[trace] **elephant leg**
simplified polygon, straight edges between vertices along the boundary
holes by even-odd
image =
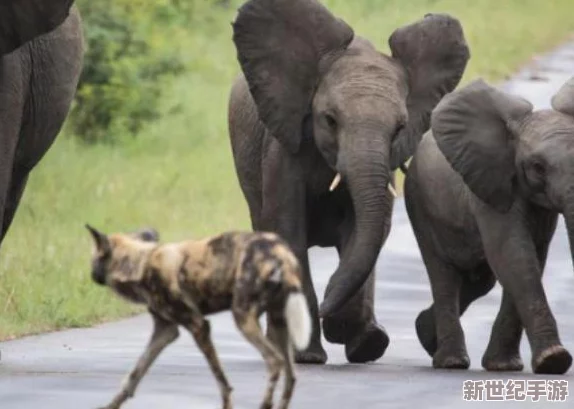
[[[520,356],[520,343],[522,338],[523,326],[521,321],[513,299],[509,292],[505,290],[502,297],[500,309],[493,326],[489,343],[482,359],[482,364],[483,368],[489,371],[522,371],[524,367],[523,362]],[[540,271],[542,276],[545,267],[548,253],[549,245],[556,226],[556,219],[548,223],[545,223],[546,230],[539,245],[536,247],[536,251],[540,266]]]
[[[376,360],[383,356],[389,343],[389,338],[384,328],[377,323],[374,314],[375,271],[373,270],[365,283],[361,288],[345,305],[342,309],[332,316],[323,319],[323,331],[327,341],[345,345],[346,357],[350,363],[363,363]],[[349,246],[351,239],[352,234],[343,234],[340,243],[337,247],[340,257]]]
[[[471,303],[477,299],[485,295],[493,288],[496,283],[496,278],[487,263],[482,263],[473,271],[468,274],[462,275],[462,282],[459,295],[459,311],[461,317]],[[434,304],[422,311],[418,316],[416,320],[416,329],[417,335],[423,347],[432,358],[437,350],[437,337]]]
[[[508,291],[504,290],[502,296],[501,305],[492,329],[489,343],[482,359],[482,364],[483,368],[489,371],[521,371],[524,367],[520,354],[520,345],[523,327],[512,297]]]
[[[429,273],[434,303],[434,313],[436,322],[437,342],[437,349],[433,356],[433,367],[437,368],[460,369],[468,369],[470,362],[466,348],[463,330],[460,321],[460,314],[459,301],[462,284],[461,272],[441,260],[436,259],[431,263],[426,262]]]
[[[460,321],[460,298],[462,294],[464,271],[459,271],[450,263],[444,261],[435,253],[434,249],[428,247],[423,239],[418,241],[421,253],[430,281],[434,303],[432,309],[436,326],[436,350],[433,354],[433,367],[437,368],[460,369],[468,369],[470,362],[466,348],[463,330]],[[426,344],[421,340],[424,346]]]
[[[307,349],[303,351],[297,351],[295,354],[295,361],[298,363],[323,364],[327,361],[327,355],[321,343],[321,336],[320,323],[317,297],[311,277],[307,249],[299,249],[294,251],[299,260],[302,267],[302,281],[303,291],[306,297],[308,304],[312,321],[313,329],[310,343]]]
[[[492,212],[487,209],[489,218],[485,219],[477,218],[483,239],[483,243],[489,262],[502,286],[511,295],[516,310],[525,329],[532,352],[532,368],[535,373],[563,374],[568,370],[572,362],[572,356],[562,345],[558,332],[557,324],[546,298],[541,275],[542,267],[538,259],[537,248],[528,226],[524,221],[524,211],[513,213],[501,214]]]
[[[321,330],[320,325],[318,303],[310,272],[307,248],[307,217],[305,177],[302,173],[301,167],[295,158],[284,153],[278,141],[272,140],[267,154],[264,158],[262,216],[259,224],[255,230],[272,231],[278,234],[287,242],[299,261],[302,272],[302,283],[303,291],[306,297],[311,316],[313,329],[309,345],[305,351],[297,351],[295,358],[296,363],[324,364],[327,360],[327,355],[321,343]]]
[[[28,178],[28,171],[21,174],[15,172],[12,178],[8,192],[4,212],[4,216],[2,222],[2,228],[0,238],[0,244],[1,244],[13,220],[24,191]]]

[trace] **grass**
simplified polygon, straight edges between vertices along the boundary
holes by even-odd
[[[89,276],[90,240],[82,225],[87,222],[107,231],[129,229],[145,225],[155,225],[166,240],[201,236],[224,230],[249,228],[247,209],[236,180],[227,134],[226,112],[228,91],[238,68],[232,43],[230,22],[236,11],[215,8],[208,14],[198,15],[185,41],[185,55],[192,69],[178,80],[162,102],[165,111],[171,113],[147,128],[134,140],[120,146],[85,146],[64,132],[33,173],[17,216],[0,252],[0,339],[59,328],[83,326],[133,313],[135,309],[91,283]],[[395,27],[419,18],[426,12],[448,12],[462,20],[472,55],[463,83],[480,76],[492,81],[504,79],[536,53],[542,52],[564,40],[574,30],[570,0],[479,0],[472,2],[453,0],[363,0],[351,2],[344,0],[326,0],[332,11],[353,26],[357,34],[367,37],[377,44],[382,51],[387,51],[387,38]]]

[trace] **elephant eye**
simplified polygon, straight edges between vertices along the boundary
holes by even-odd
[[[334,131],[335,130],[337,129],[337,122],[333,115],[327,113],[326,115],[325,113],[325,120],[329,128]]]
[[[531,165],[533,170],[536,174],[540,176],[544,176],[546,172],[546,168],[542,162],[538,161],[534,161]]]
[[[393,140],[396,139],[396,138],[399,134],[406,126],[406,122],[401,121],[401,122],[398,123],[393,136]]]

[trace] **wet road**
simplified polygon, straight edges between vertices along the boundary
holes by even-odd
[[[434,407],[449,408],[486,405],[490,408],[546,407],[550,404],[543,398],[536,404],[527,397],[525,402],[465,402],[462,398],[462,384],[466,380],[501,379],[565,379],[570,383],[570,395],[574,395],[574,369],[562,376],[536,376],[531,373],[529,345],[523,340],[522,353],[526,368],[522,373],[498,374],[481,371],[480,362],[500,300],[500,286],[473,305],[462,319],[472,364],[469,371],[436,371],[431,368],[431,361],[417,341],[414,329],[414,320],[419,311],[428,305],[431,298],[427,278],[405,211],[403,200],[398,200],[395,206],[392,232],[377,265],[377,315],[391,336],[391,343],[384,357],[374,364],[352,365],[346,363],[342,346],[328,345],[329,361],[326,366],[298,366],[299,380],[291,406],[295,409],[336,408],[349,409]],[[0,409],[70,409],[95,408],[108,402],[119,387],[119,383],[141,352],[148,338],[151,323],[147,315],[89,329],[65,331],[1,344],[2,358],[0,365]],[[205,362],[189,336],[183,334],[176,344],[167,349],[140,386],[135,398],[124,406],[128,409],[140,409],[161,407],[175,409],[219,408],[218,390]],[[266,378],[263,362],[256,351],[238,334],[228,312],[212,318],[213,336],[225,369],[234,388],[235,408],[258,408]],[[562,220],[552,244],[544,280],[548,298],[558,323],[563,344],[574,353],[574,278],[564,226]],[[522,71],[512,80],[500,86],[506,90],[526,97],[539,108],[547,108],[551,96],[574,71],[574,45],[568,45],[534,61],[531,67]],[[336,264],[335,251],[328,249],[313,249],[311,259],[317,290],[321,294]],[[574,396],[569,396],[562,407],[572,407]]]

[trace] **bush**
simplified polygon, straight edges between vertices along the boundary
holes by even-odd
[[[169,0],[156,0],[152,2],[145,0],[79,0],[78,4],[83,18],[87,50],[83,70],[69,124],[72,133],[86,142],[117,142],[129,136],[134,136],[148,122],[160,116],[160,100],[163,90],[169,87],[170,79],[185,69],[177,41],[178,36],[183,35],[183,27],[185,20],[180,13],[178,5]]]

